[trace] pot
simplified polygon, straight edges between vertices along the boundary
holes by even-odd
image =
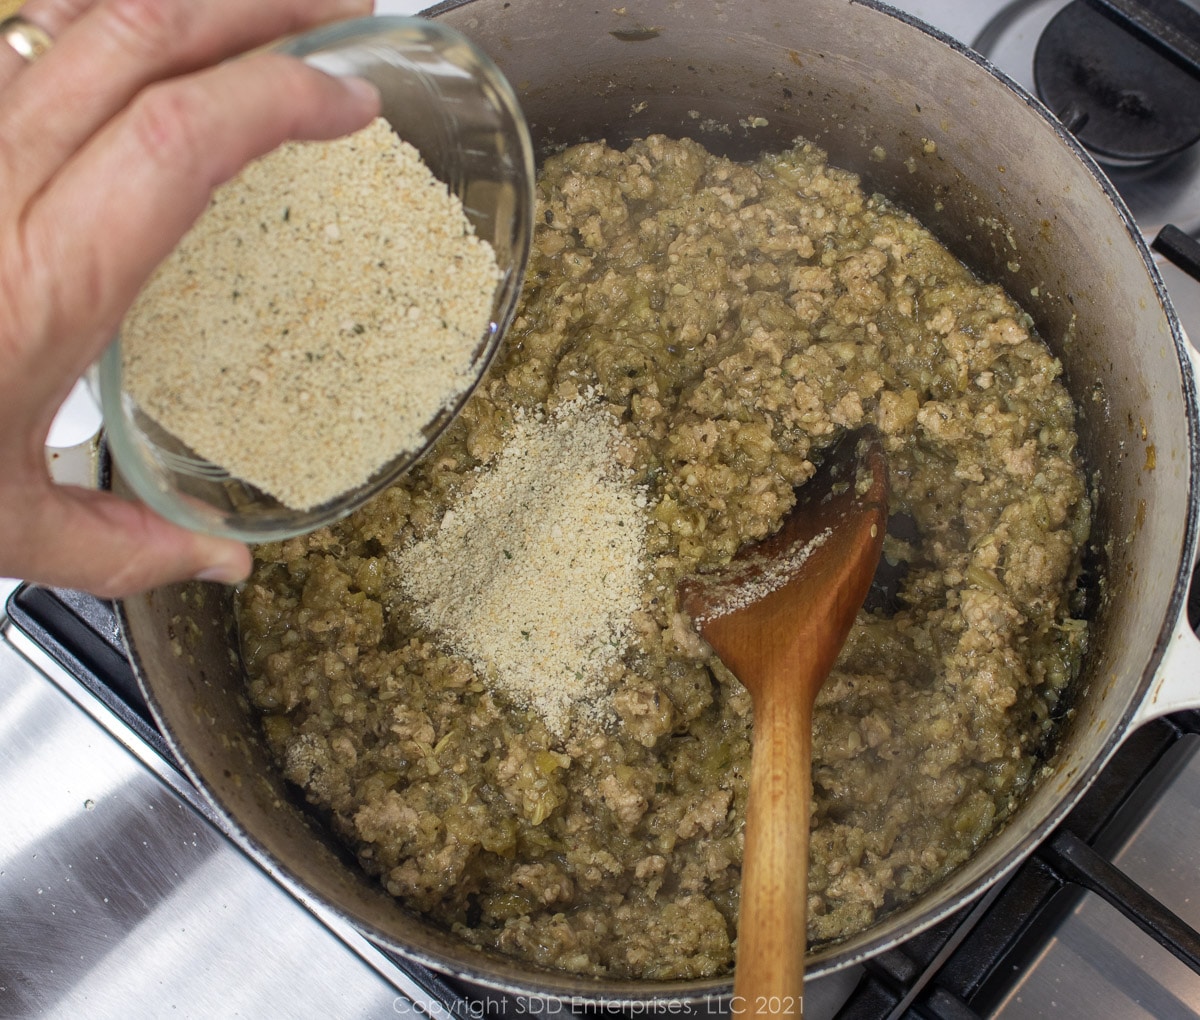
[[[974,858],[924,895],[852,939],[811,953],[809,975],[823,975],[893,946],[954,911],[1014,868],[1069,811],[1125,737],[1151,717],[1200,702],[1200,648],[1183,613],[1197,542],[1198,415],[1193,357],[1137,227],[1104,175],[1037,102],[974,55],[882,5],[862,0],[649,0],[619,8],[560,0],[467,0],[430,11],[482,45],[514,83],[541,152],[580,140],[605,138],[614,146],[651,132],[691,136],[734,157],[748,157],[805,136],[828,150],[832,163],[860,172],[868,189],[885,193],[917,216],[981,277],[1002,284],[1025,306],[1062,363],[1078,409],[1082,452],[1096,487],[1095,541],[1102,584],[1093,615],[1094,636],[1051,774]],[[546,972],[472,949],[406,913],[334,843],[272,766],[246,702],[227,590],[186,584],[128,601],[120,608],[127,646],[149,703],[170,744],[247,849],[270,869],[285,872],[383,946],[443,972],[508,992],[603,1000],[702,1000],[729,991],[727,978],[677,983],[599,981]]]

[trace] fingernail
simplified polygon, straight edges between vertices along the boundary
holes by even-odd
[[[378,88],[370,82],[360,76],[347,76],[337,78],[346,90],[358,101],[365,103],[369,101],[376,106],[380,103],[380,96]]]
[[[194,575],[194,580],[222,583],[228,585],[236,585],[247,579],[248,574],[240,564],[224,563],[226,564],[213,564],[201,570]]]

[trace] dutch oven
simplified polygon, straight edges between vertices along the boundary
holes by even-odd
[[[467,0],[428,11],[482,45],[514,84],[542,154],[581,140],[605,139],[615,147],[652,132],[695,137],[709,148],[739,158],[786,147],[800,135],[827,149],[831,163],[861,173],[866,189],[883,193],[915,215],[983,279],[1003,285],[1027,310],[1060,360],[1078,411],[1081,451],[1096,494],[1094,541],[1100,579],[1083,673],[1050,775],[969,862],[920,897],[851,939],[810,952],[809,976],[823,974],[881,952],[957,909],[1014,868],[1063,818],[1131,730],[1153,717],[1200,701],[1200,648],[1184,617],[1197,534],[1197,408],[1194,359],[1139,230],[1103,173],[1040,104],[972,53],[882,5],[857,0],[646,0],[626,7],[572,0]],[[124,602],[120,610],[128,650],[156,718],[190,774],[255,857],[297,881],[380,944],[442,972],[517,993],[633,1002],[655,997],[697,1001],[729,991],[729,978],[674,983],[594,980],[545,971],[476,950],[405,911],[336,844],[274,768],[248,704],[234,635],[230,592],[215,586],[182,585]]]

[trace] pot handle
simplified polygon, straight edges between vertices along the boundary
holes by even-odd
[[[1200,709],[1200,639],[1189,623],[1186,605],[1180,613],[1168,645],[1149,690],[1135,713],[1131,723],[1131,730],[1158,717],[1182,710]],[[1196,384],[1200,388],[1200,353],[1189,342],[1186,346],[1189,366]],[[1193,558],[1192,569],[1196,570],[1196,559],[1200,554],[1199,549]]]
[[[1183,710],[1200,709],[1200,639],[1190,626],[1185,608],[1176,624],[1169,643],[1149,690],[1135,713],[1131,723],[1131,730],[1161,716]]]
[[[1130,730],[1161,716],[1183,710],[1200,709],[1200,639],[1189,623],[1186,605],[1180,614],[1166,650],[1149,690],[1133,716]],[[1171,258],[1179,266],[1200,279],[1197,242],[1173,227],[1167,226],[1155,240],[1152,247]],[[1185,343],[1188,365],[1197,388],[1200,388],[1200,352],[1190,343]],[[1195,556],[1191,568],[1196,569]]]
[[[103,486],[104,460],[102,453],[102,425],[96,388],[93,383],[94,369],[78,381],[56,414],[44,445],[47,467],[52,478],[56,483],[95,489]]]
[[[48,469],[53,480],[60,485],[70,485],[93,489],[101,487],[102,466],[101,433],[97,433],[87,439],[69,446],[45,446],[45,453]]]

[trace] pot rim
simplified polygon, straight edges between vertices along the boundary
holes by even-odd
[[[1101,168],[1040,101],[983,56],[932,26],[879,0],[845,0],[850,5],[867,8],[896,19],[937,40],[1003,84],[1014,99],[1024,104],[1050,126],[1060,143],[1073,152],[1108,199],[1141,260],[1168,323],[1181,374],[1184,408],[1187,420],[1188,482],[1184,536],[1167,611],[1133,696],[1090,764],[1076,774],[1048,813],[1004,855],[989,874],[959,894],[930,905],[899,929],[873,937],[868,933],[850,951],[836,943],[812,953],[805,968],[810,979],[832,974],[897,946],[993,890],[1023,862],[1073,808],[1129,733],[1156,675],[1185,605],[1200,532],[1200,405],[1188,341],[1148,247],[1127,206]],[[540,969],[533,965],[477,951],[478,966],[465,966],[403,943],[324,897],[317,897],[336,916],[354,926],[374,942],[424,967],[505,994],[542,996],[570,1002],[636,1007],[649,1002],[691,1004],[729,998],[732,988],[732,975],[689,981],[600,980]],[[116,605],[125,647],[152,713],[189,778],[218,813],[227,830],[260,865],[297,883],[301,880],[238,821],[201,777],[165,720],[131,641],[124,605]],[[444,0],[419,14],[431,18],[472,5],[476,0]],[[912,906],[937,897],[936,885],[912,902]],[[519,969],[523,981],[515,981],[511,974]]]

